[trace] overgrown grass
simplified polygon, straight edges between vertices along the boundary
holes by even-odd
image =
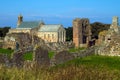
[[[33,58],[33,52],[27,52],[26,54],[25,52],[23,56],[24,60],[31,60],[32,62]]]
[[[54,57],[53,56],[55,55],[55,52],[54,51],[50,51],[49,50],[48,55],[50,59]]]
[[[76,52],[87,49],[83,47],[80,48],[73,48],[69,49],[69,52]]]
[[[89,56],[84,58],[80,58],[72,60],[64,64],[59,65],[54,67],[48,68],[41,68],[37,66],[36,66],[29,68],[27,67],[26,69],[22,68],[19,68],[19,69],[15,67],[10,68],[2,67],[0,65],[0,80],[119,80],[120,78],[120,57],[116,57],[102,56],[98,56],[92,55],[94,56]]]
[[[90,67],[91,66],[98,67],[96,68],[101,68],[105,67],[106,69],[106,67],[110,69],[115,69],[120,70],[120,57],[114,56],[115,57],[109,56],[105,56],[91,55],[93,56],[89,56],[84,58],[78,58],[70,61],[64,64],[62,64],[62,66],[71,65],[71,64],[74,65],[78,66],[81,65],[85,65]]]
[[[5,55],[11,56],[11,55],[14,51],[15,50],[5,49],[0,48],[0,54],[7,54]]]

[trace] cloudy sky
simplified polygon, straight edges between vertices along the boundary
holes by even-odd
[[[42,20],[47,24],[63,24],[64,26],[65,27],[72,26],[72,20],[76,18],[89,18],[91,23],[98,21],[97,22],[107,23],[111,23],[112,18],[113,16],[117,16],[120,17],[120,0],[1,0],[0,3],[0,26],[2,27],[6,26],[10,26],[15,29],[17,21],[17,16],[20,14],[22,14],[24,18],[24,21],[38,21]]]

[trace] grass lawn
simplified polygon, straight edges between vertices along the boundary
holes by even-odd
[[[74,65],[79,66],[80,65],[84,65],[88,67],[94,66],[92,67],[97,68],[104,68],[115,69],[120,70],[120,57],[114,56],[115,57],[109,56],[103,56],[93,55],[91,56],[87,56],[89,57],[75,59],[68,62],[62,65]]]
[[[33,52],[28,52],[23,55],[24,60],[31,60],[32,62],[33,58]]]
[[[11,55],[14,51],[15,50],[4,49],[0,48],[0,54],[7,54],[5,55],[11,56]]]
[[[29,69],[28,68],[26,69],[18,68],[18,69],[14,67],[12,68],[6,68],[8,69],[4,68],[6,67],[0,68],[0,79],[3,80],[120,80],[120,57],[114,57],[102,56],[98,56],[92,55],[94,56],[87,56],[89,57],[75,59],[65,63],[66,64],[57,65],[57,66],[46,69],[35,66],[33,68]]]
[[[48,55],[50,59],[54,57],[53,56],[55,55],[55,52],[51,51],[50,52],[49,50]]]

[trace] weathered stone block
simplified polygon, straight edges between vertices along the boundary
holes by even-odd
[[[44,48],[40,47],[39,47],[35,50],[34,55],[34,61],[37,62],[38,65],[43,66],[49,66],[50,64],[50,60],[48,54],[48,50]]]

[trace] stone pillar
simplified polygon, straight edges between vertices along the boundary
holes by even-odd
[[[23,17],[24,16],[20,15],[18,17],[17,28],[23,21]]]
[[[64,32],[62,30],[62,42],[64,42]]]
[[[61,42],[62,34],[60,30],[59,35],[59,40],[60,38],[59,42]]]
[[[66,40],[66,31],[64,31],[64,43]]]
[[[118,21],[118,17],[116,16],[114,16],[112,22],[112,27],[116,33],[117,31],[118,33],[118,25],[119,25]]]
[[[57,34],[57,42],[59,42],[59,31]]]

